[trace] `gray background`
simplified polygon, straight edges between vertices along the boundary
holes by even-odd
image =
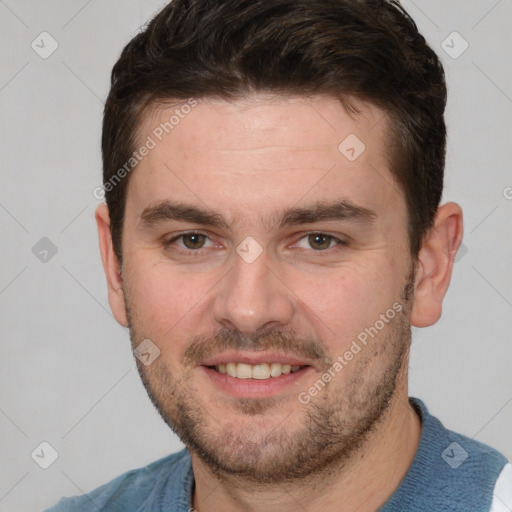
[[[0,225],[1,229],[0,308],[2,334],[0,380],[0,511],[37,511],[56,502],[60,497],[88,491],[127,470],[138,467],[177,450],[181,445],[152,407],[139,380],[129,346],[128,332],[114,321],[109,309],[93,214],[98,201],[91,191],[101,183],[100,130],[103,103],[108,91],[110,70],[124,45],[164,2],[133,0],[46,1],[0,0],[0,62],[1,154]],[[446,426],[495,447],[512,459],[512,344],[509,337],[512,326],[512,262],[510,148],[512,141],[511,0],[419,0],[403,2],[445,64],[449,89],[447,116],[449,135],[445,200],[459,201],[465,212],[465,253],[457,262],[441,321],[432,328],[415,330],[410,367],[410,395],[421,397]],[[30,456],[43,440],[49,442],[60,456],[48,469],[42,469]],[[45,30],[58,42],[58,49],[45,60],[30,47],[33,40],[47,52],[51,41],[38,36]],[[57,254],[43,254],[45,236],[57,247]],[[470,47],[455,59],[464,42],[451,32],[458,31]]]

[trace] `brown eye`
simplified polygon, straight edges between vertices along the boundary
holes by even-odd
[[[310,234],[308,237],[308,242],[311,248],[318,250],[324,250],[329,248],[331,244],[333,237],[319,233],[314,234]]]
[[[186,248],[191,249],[199,249],[203,247],[207,239],[206,235],[201,234],[197,233],[188,234],[182,235],[183,244]]]

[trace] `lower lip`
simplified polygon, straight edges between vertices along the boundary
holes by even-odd
[[[240,379],[226,374],[222,374],[208,367],[202,366],[200,367],[211,381],[218,387],[224,391],[235,397],[246,398],[261,398],[274,396],[287,389],[293,386],[297,386],[301,379],[313,371],[313,367],[307,366],[296,372],[282,375],[278,377],[271,377],[267,379]]]

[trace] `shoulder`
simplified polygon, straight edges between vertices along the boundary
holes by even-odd
[[[423,402],[416,398],[410,398],[411,402],[415,405],[422,421],[422,432],[418,454],[422,458],[428,458],[429,465],[435,469],[436,473],[447,473],[453,476],[457,474],[475,475],[489,474],[493,484],[502,468],[508,461],[501,453],[494,448],[484,443],[446,428],[439,419],[431,415]],[[454,469],[460,470],[454,473]]]
[[[431,415],[423,402],[419,399],[410,397],[410,401],[422,421],[422,431],[417,451],[408,472],[395,492],[380,510],[384,512],[402,510],[419,512],[438,510],[446,512],[464,512],[470,510],[489,511],[496,492],[495,490],[499,477],[507,463],[507,459],[495,449],[481,442],[445,428],[435,416]],[[507,471],[503,479],[507,480]],[[492,512],[502,512],[498,509]]]
[[[118,512],[126,512],[137,511],[141,505],[150,504],[152,499],[159,499],[159,493],[172,482],[180,486],[191,469],[189,452],[185,449],[179,452],[160,459],[144,467],[131,470],[121,475],[88,493],[78,496],[63,498],[53,507],[45,512],[96,512],[101,511]]]

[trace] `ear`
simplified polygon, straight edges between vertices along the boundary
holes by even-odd
[[[95,214],[99,238],[100,250],[108,287],[108,297],[110,306],[115,318],[122,326],[127,327],[128,325],[126,314],[125,304],[119,262],[113,247],[110,226],[110,218],[107,204],[103,203],[97,207]]]
[[[435,219],[433,227],[424,238],[418,258],[415,280],[415,290],[413,306],[410,323],[416,327],[426,327],[432,325],[438,321],[442,312],[442,302],[449,285],[457,252],[462,241],[463,231],[463,219],[462,210],[458,204],[451,202],[439,207]]]

